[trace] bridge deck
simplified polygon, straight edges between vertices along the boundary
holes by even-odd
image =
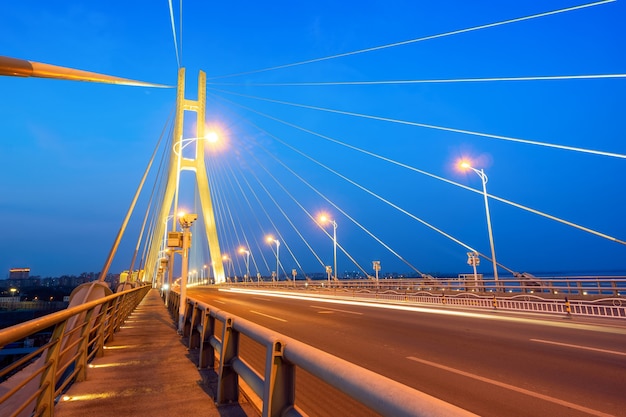
[[[210,372],[200,372],[189,358],[191,353],[186,348],[177,332],[172,319],[159,296],[158,290],[152,289],[129,318],[123,327],[107,345],[104,356],[93,360],[85,381],[73,384],[66,394],[71,398],[66,401],[60,401],[55,408],[55,417],[124,416],[190,416],[194,415],[232,417],[254,416],[258,415],[249,403],[238,405],[215,407],[210,387]]]

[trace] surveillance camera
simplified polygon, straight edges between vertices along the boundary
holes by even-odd
[[[190,214],[185,214],[181,216],[180,215],[179,221],[182,227],[188,227],[198,218],[197,214],[193,213],[188,213]]]

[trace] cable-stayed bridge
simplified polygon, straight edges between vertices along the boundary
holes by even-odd
[[[624,224],[620,216],[624,200],[620,182],[623,157],[621,108],[615,103],[623,86],[623,68],[616,53],[621,40],[608,20],[617,3],[607,2],[574,9],[553,7],[545,10],[500,10],[501,15],[427,29],[406,28],[413,36],[386,37],[310,58],[297,53],[291,61],[274,59],[229,72],[229,66],[207,65],[207,129],[218,132],[217,146],[203,142],[221,252],[229,259],[230,277],[245,275],[245,257],[238,253],[239,246],[249,247],[251,276],[270,277],[275,268],[275,249],[264,238],[271,233],[281,240],[279,274],[283,280],[296,268],[298,280],[315,273],[326,275],[326,266],[334,266],[332,228],[318,224],[318,215],[324,211],[337,222],[337,276],[374,276],[372,261],[380,260],[380,276],[473,273],[466,253],[476,251],[481,255],[478,273],[494,275],[490,260],[495,252],[501,274],[515,272],[613,275],[623,270]],[[123,242],[124,254],[116,257],[116,270],[128,270],[145,211],[159,206],[169,155],[181,138],[185,154],[192,150],[196,133],[193,120],[186,121],[179,138],[172,138],[173,118],[168,124],[148,118],[154,136],[133,140],[129,124],[140,124],[138,117],[123,109],[121,137],[143,156],[128,158],[122,144],[106,137],[115,104],[96,108],[101,100],[125,101],[137,113],[147,100],[128,101],[146,94],[163,102],[148,109],[167,118],[174,107],[174,89],[146,90],[46,81],[58,88],[55,105],[84,107],[87,97],[63,99],[62,89],[82,88],[86,95],[106,87],[108,94],[90,104],[98,114],[57,152],[57,128],[42,126],[37,117],[20,131],[30,139],[18,141],[10,165],[28,153],[35,165],[46,160],[45,146],[54,146],[48,166],[68,187],[45,184],[57,210],[87,211],[82,198],[71,200],[70,187],[92,196],[99,189],[102,203],[122,197],[113,190],[119,182],[126,200],[115,209],[120,218],[161,134],[162,138],[144,189]],[[7,165],[7,175],[13,172],[7,192],[34,207],[36,201],[21,197],[28,185],[36,186],[22,167]],[[494,252],[491,248],[480,177],[456,165],[464,157],[486,173]],[[190,270],[208,278],[212,259],[206,245],[192,245]],[[189,212],[199,211],[188,171],[180,176],[180,207]],[[150,214],[142,232],[140,253],[132,269],[144,268],[148,236],[164,220]],[[595,30],[587,48],[566,43],[565,36],[578,36],[581,21],[605,30]],[[188,98],[196,96],[197,69],[187,67]],[[105,155],[112,149],[110,169],[100,166],[88,146]],[[29,83],[41,91],[44,80],[2,80],[23,88]],[[70,216],[39,225],[60,224],[50,231],[59,236]],[[36,255],[57,254],[51,239]],[[172,62],[172,33],[163,41]],[[170,71],[168,77],[155,78],[163,84],[177,84]],[[114,239],[112,218],[102,238]],[[184,37],[191,46],[181,59],[191,61],[192,39]],[[553,43],[541,50],[536,37]],[[68,127],[82,120],[61,118]],[[79,233],[66,231],[73,239],[84,239]],[[51,101],[34,95],[34,103]],[[89,184],[80,183],[88,170]],[[108,243],[100,242],[96,246],[108,250]],[[28,262],[15,255],[11,262]],[[94,233],[106,227],[97,222]],[[196,232],[196,242],[207,240]]]
[[[110,91],[131,87],[79,85],[90,93],[72,93],[66,81],[2,79],[3,84],[25,83],[60,83],[56,95],[33,97],[72,108],[97,107],[102,115],[88,122],[66,141],[54,135],[70,128],[67,109],[56,115],[69,126],[56,129],[38,123],[35,116],[22,129],[28,140],[14,144],[15,154],[5,166],[13,172],[10,192],[16,208],[29,182],[25,165],[11,165],[27,153],[31,163],[46,161],[52,179],[62,163],[73,180],[38,193],[59,210],[67,199],[77,206],[95,191],[96,203],[58,222],[34,216],[36,226],[52,223],[75,239],[60,246],[76,248],[75,263],[88,255],[75,229],[89,229],[92,245],[108,253],[100,276],[123,270],[140,271],[139,278],[161,289],[179,279],[184,300],[185,281],[195,284],[234,282],[334,281],[349,278],[370,282],[389,277],[434,279],[465,274],[492,283],[522,276],[539,283],[541,276],[624,276],[625,231],[621,213],[625,202],[621,169],[625,160],[623,108],[618,104],[624,90],[623,38],[618,21],[620,2],[603,1],[585,4],[558,4],[542,8],[521,6],[516,10],[489,7],[448,13],[436,8],[408,13],[379,9],[381,20],[369,20],[364,30],[347,18],[354,11],[342,8],[345,19],[333,32],[320,20],[310,19],[307,34],[320,46],[298,53],[295,22],[262,46],[255,41],[249,50],[212,47],[202,51],[204,57],[214,48],[222,57],[202,67],[188,58],[201,49],[182,35],[201,26],[200,12],[188,18],[170,5],[171,32],[166,43],[171,61],[173,36],[179,77],[173,80],[174,64],[164,77],[115,73],[128,79],[107,79],[114,83],[135,83],[129,79],[160,82],[157,90],[143,86],[116,96]],[[6,75],[51,77],[52,72],[97,81],[101,72],[83,74],[42,64],[32,61],[8,60]],[[234,56],[256,57],[254,48],[274,50],[276,55],[236,68],[225,58]],[[105,239],[95,239],[104,223],[90,223],[114,199],[116,218],[107,220]],[[198,215],[187,220],[192,240],[185,240],[178,217],[182,213]],[[121,119],[116,138],[107,137],[108,125],[115,125],[114,113]],[[28,228],[27,213],[17,213],[20,228]],[[136,140],[136,126],[153,123]],[[108,170],[98,163],[113,155]],[[339,38],[340,29],[351,29],[352,35]],[[276,38],[284,42],[285,50],[276,47]],[[77,62],[72,67],[97,70]],[[377,27],[386,35],[374,38]],[[140,120],[144,107],[149,121]],[[293,22],[307,20],[297,13]],[[8,118],[8,128],[18,126]]]

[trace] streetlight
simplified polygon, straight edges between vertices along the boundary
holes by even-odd
[[[275,243],[276,245],[276,276],[277,282],[279,279],[279,248],[280,244],[279,240],[275,239],[274,238],[274,237],[270,235],[266,237],[266,241],[271,244],[271,243]]]
[[[230,260],[232,265],[232,261],[228,255],[223,255],[222,260],[226,262],[227,266],[228,276],[228,280],[230,280],[231,272],[232,272],[231,269],[230,265],[228,263]]]
[[[373,261],[372,261],[374,272],[375,270],[375,277],[377,283],[379,280],[379,272],[381,269],[381,265],[380,261],[376,260],[375,260]]]
[[[218,143],[219,139],[219,135],[213,131],[209,131],[202,137],[196,137],[181,139],[175,143],[174,142],[173,149],[174,153],[178,156],[181,156],[182,150],[193,142],[199,141],[205,141],[210,144],[214,145]]]
[[[191,243],[191,236],[190,227],[197,218],[197,214],[187,214],[181,213],[179,216],[179,221],[180,225],[183,230],[182,249],[181,282],[180,293],[179,316],[178,331],[182,333],[184,324],[184,315],[187,302],[186,297],[186,290],[188,275],[188,254]]]
[[[243,255],[244,253],[246,256],[245,260],[246,270],[246,275],[244,278],[244,282],[246,282],[249,278],[250,277],[249,264],[250,251],[245,249],[244,247],[240,247],[239,249],[239,253]]]
[[[498,288],[498,275],[497,266],[493,236],[492,231],[490,215],[488,203],[488,196],[486,186],[488,179],[487,175],[484,173],[483,168],[479,170],[473,167],[466,161],[462,161],[460,165],[461,169],[470,169],[474,172],[481,178],[483,190],[484,201],[486,213],[487,224],[490,242],[494,275],[494,280],[496,283],[496,288]]]
[[[337,223],[334,219],[330,219],[327,215],[323,214],[319,217],[320,223],[324,224],[330,222],[333,226],[333,249],[334,271],[334,280],[337,281],[337,238],[336,233],[337,227]]]
[[[473,291],[478,291],[478,284],[477,271],[476,267],[480,264],[480,259],[478,253],[474,251],[470,252],[467,252],[468,259],[467,263],[473,267],[474,279],[474,287]]]
[[[202,282],[205,283],[206,272],[207,266],[208,265],[204,264],[202,270],[201,269]]]

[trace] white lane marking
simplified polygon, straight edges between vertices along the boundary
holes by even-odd
[[[223,304],[227,304],[226,302],[219,300],[212,300],[212,302]]]
[[[612,354],[626,356],[626,352],[622,352],[602,349],[579,345],[569,344],[559,342],[537,339],[529,339],[532,341],[542,343],[568,347],[580,349],[593,351]]]
[[[612,415],[608,414],[579,405],[522,388],[484,377],[460,370],[433,362],[410,356],[407,359],[420,363],[441,369],[467,377],[514,391],[560,405],[581,411],[599,417],[612,417]]]
[[[284,319],[269,315],[257,311],[251,310],[250,311],[250,312],[266,317],[279,321],[283,322],[287,322],[287,320],[284,320]]]
[[[321,310],[328,310],[333,311],[346,313],[351,314],[359,315],[363,315],[363,313],[339,309],[329,308],[327,307],[317,306],[312,305],[309,307]]]
[[[257,297],[252,297],[252,299],[263,301],[271,301],[267,298]]]

